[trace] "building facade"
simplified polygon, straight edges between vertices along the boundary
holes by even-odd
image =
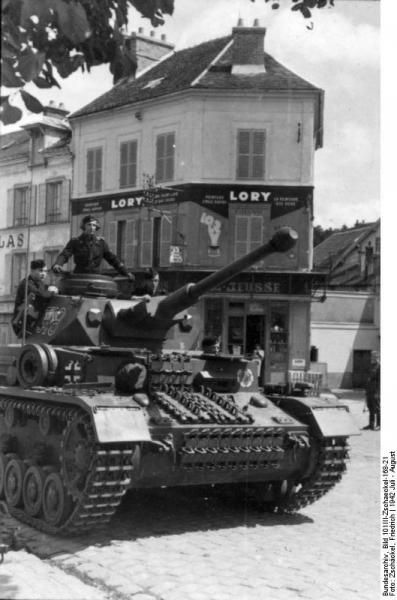
[[[70,196],[72,173],[72,157],[69,146],[70,138],[70,127],[66,119],[67,111],[56,106],[48,106],[42,115],[19,130],[2,136],[0,153],[0,340],[2,344],[17,341],[9,323],[13,310],[15,293],[19,282],[26,275],[31,259],[43,258],[49,268],[70,236]]]
[[[328,288],[326,302],[312,304],[311,329],[311,338],[318,369],[322,364],[327,374],[328,386],[332,388],[359,388],[365,386],[369,371],[371,351],[380,349],[380,222],[378,221],[333,234],[314,249],[314,263],[316,268],[328,270]]]
[[[191,348],[198,348],[204,335],[219,335],[223,351],[250,354],[257,343],[266,351],[265,380],[274,383],[284,382],[289,368],[309,368],[310,328],[310,302],[318,281],[312,270],[313,170],[314,153],[322,144],[323,92],[285,68],[264,51],[265,28],[238,26],[231,35],[176,52],[162,40],[153,65],[138,72],[138,76],[118,82],[114,88],[71,116],[75,162],[72,196],[72,231],[77,235],[82,214],[95,214],[100,221],[103,234],[112,248],[138,278],[145,267],[155,267],[160,273],[163,284],[171,291],[189,281],[197,281],[262,244],[281,226],[290,225],[299,232],[299,242],[290,253],[271,256],[204,297],[194,308],[199,326]],[[145,35],[134,36],[134,49],[145,43]]]

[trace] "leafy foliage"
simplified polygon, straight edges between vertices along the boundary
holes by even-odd
[[[174,0],[2,0],[1,68],[1,84],[6,88],[23,88],[26,83],[32,82],[39,88],[61,87],[54,74],[55,68],[61,78],[66,78],[79,68],[89,71],[93,66],[108,63],[115,80],[128,70],[131,71],[131,59],[125,51],[125,38],[121,30],[128,24],[128,10],[130,6],[134,7],[156,27],[164,23],[164,15],[173,13]],[[21,110],[10,103],[10,95],[1,97],[1,106],[0,119],[7,124],[17,122],[22,115]],[[37,99],[22,89],[21,97],[29,111],[40,112],[44,109]]]
[[[128,8],[133,7],[155,27],[164,24],[164,15],[173,15],[174,0],[2,0],[1,67],[1,84],[6,88],[23,88],[27,82],[32,82],[39,88],[61,87],[56,77],[55,69],[61,78],[66,78],[78,69],[90,71],[92,66],[108,64],[115,81],[137,68],[129,53],[125,51],[126,40],[122,30],[128,25]],[[311,18],[311,9],[334,5],[334,0],[264,0],[265,4],[271,2],[272,9],[279,9],[281,2],[292,3],[291,11],[300,11],[305,19]],[[1,97],[0,118],[5,124],[18,122],[22,115],[22,111],[10,102],[10,95]],[[35,113],[44,109],[36,98],[25,92],[21,96],[27,108]]]

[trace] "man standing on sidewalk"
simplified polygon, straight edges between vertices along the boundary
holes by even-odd
[[[366,388],[366,401],[369,413],[369,424],[362,429],[380,430],[380,356],[378,351],[371,351],[371,367]]]

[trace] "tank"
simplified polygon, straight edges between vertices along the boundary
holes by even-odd
[[[129,300],[119,299],[117,285],[111,278],[97,275],[67,275],[61,281],[59,295],[52,298],[24,344],[0,348],[0,367],[4,384],[0,386],[0,494],[12,516],[46,533],[70,535],[101,526],[110,520],[129,490],[167,486],[218,486],[223,493],[239,495],[274,511],[294,511],[322,497],[340,480],[346,468],[349,436],[358,433],[347,407],[332,399],[286,394],[284,389],[266,395],[258,386],[257,363],[240,356],[188,350],[198,327],[188,310],[206,293],[273,252],[288,252],[297,241],[296,231],[284,226],[268,242],[233,263],[194,284],[188,284],[167,296]]]

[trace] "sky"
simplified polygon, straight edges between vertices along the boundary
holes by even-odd
[[[261,26],[266,27],[265,50],[281,63],[325,92],[324,125],[324,146],[315,153],[314,190],[315,224],[327,227],[353,226],[357,220],[374,221],[380,216],[380,2],[373,0],[335,0],[335,7],[313,11],[313,29],[307,29],[308,22],[299,14],[290,10],[291,3],[282,1],[280,10],[272,10],[270,4],[262,0],[175,0],[175,10],[172,17],[166,17],[166,25],[155,29],[156,38],[164,33],[177,50],[214,38],[230,34],[238,19],[242,18],[246,26],[252,25],[255,18],[259,18]],[[106,65],[92,69],[91,74],[79,72],[64,80],[60,79],[63,89],[39,90],[32,84],[27,89],[32,92],[45,104],[52,100],[63,103],[68,110],[75,111],[112,87],[112,78]],[[147,36],[152,28],[149,21],[133,11],[128,31],[136,31],[141,26]]]

